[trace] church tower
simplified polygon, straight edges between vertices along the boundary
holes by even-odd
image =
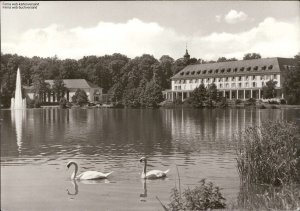
[[[186,46],[186,52],[184,56],[184,60],[187,64],[189,62],[190,58],[190,56],[187,49],[187,44]]]

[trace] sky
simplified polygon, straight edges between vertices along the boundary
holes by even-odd
[[[40,2],[36,9],[5,9],[2,5],[6,2],[1,2],[1,53],[16,53],[23,56],[57,57],[63,59],[67,58],[78,59],[90,55],[102,56],[106,54],[121,53],[131,58],[145,54],[150,54],[158,59],[163,55],[168,55],[175,59],[181,58],[185,54],[186,45],[191,57],[212,60],[221,57],[242,59],[245,53],[258,53],[265,57],[294,57],[300,50],[300,3],[296,1],[187,1],[150,1],[114,2],[95,1],[83,2],[79,1],[69,2],[49,2]]]

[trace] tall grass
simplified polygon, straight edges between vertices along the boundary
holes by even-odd
[[[269,184],[276,185],[296,183],[300,183],[300,142],[299,129],[296,124],[283,121],[266,121],[260,126],[253,126],[248,128],[243,132],[239,133],[236,137],[237,141],[237,166],[240,177],[243,183],[252,184]]]
[[[249,210],[300,210],[300,196],[299,185],[284,185],[280,187],[267,186],[247,185],[241,185],[240,192],[238,198],[238,209]]]

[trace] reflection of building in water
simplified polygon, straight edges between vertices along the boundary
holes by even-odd
[[[17,142],[18,152],[21,153],[22,149],[22,142],[23,144],[22,137],[22,133],[23,127],[26,117],[26,110],[18,109],[14,110],[11,110],[11,115],[12,123],[15,124],[16,134],[16,138]]]
[[[207,109],[195,110],[189,110],[185,109],[179,110],[173,109],[171,110],[165,110],[166,112],[165,119],[166,123],[171,125],[171,128],[173,140],[179,140],[202,139],[208,141],[215,141],[222,140],[226,139],[231,140],[232,136],[236,133],[243,130],[248,126],[255,125],[259,126],[264,119],[283,119],[283,111],[248,109],[233,109],[211,110]]]

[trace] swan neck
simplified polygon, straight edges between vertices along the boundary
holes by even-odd
[[[78,167],[77,163],[73,162],[72,163],[75,167],[75,169],[71,177],[71,179],[75,179],[78,171]]]
[[[144,164],[143,173],[146,174],[147,160],[145,160]]]

